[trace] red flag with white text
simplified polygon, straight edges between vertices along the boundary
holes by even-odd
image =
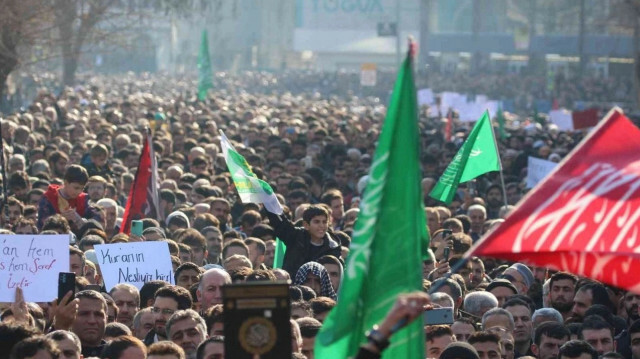
[[[163,219],[158,203],[157,166],[155,155],[153,148],[151,133],[147,131],[137,171],[128,196],[120,232],[129,234],[131,227],[131,221],[146,218]]]
[[[470,250],[468,255],[494,257],[567,271],[640,293],[640,188],[640,130],[618,109],[613,109],[607,116],[556,168],[549,176],[528,194],[502,224],[482,239]]]

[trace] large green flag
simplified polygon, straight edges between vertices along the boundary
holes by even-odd
[[[207,93],[209,89],[213,88],[213,84],[212,80],[213,76],[209,54],[208,40],[207,31],[203,30],[202,34],[201,43],[198,56],[198,64],[197,64],[199,73],[198,84],[198,99],[203,102],[206,98]]]
[[[501,165],[491,124],[488,112],[486,110],[482,117],[475,125],[467,139],[430,193],[431,198],[439,200],[448,204],[451,202],[460,183],[466,182],[488,172],[501,170]]]
[[[330,313],[317,337],[315,347],[315,357],[321,359],[349,358],[355,356],[360,345],[365,342],[365,331],[381,322],[393,304],[398,294],[421,290],[422,284],[421,254],[424,245],[429,246],[420,184],[421,180],[419,165],[419,137],[417,103],[412,70],[412,61],[409,55],[400,69],[373,161],[355,229],[345,272],[344,282],[339,292],[337,305]],[[424,335],[421,319],[394,334],[391,339],[391,345],[384,353],[383,358],[424,358]]]

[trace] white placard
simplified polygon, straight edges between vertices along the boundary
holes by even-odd
[[[459,106],[460,106],[458,110],[461,123],[462,122],[475,122],[479,120],[483,115],[485,111],[488,111],[490,118],[496,116],[498,111],[499,105],[499,101],[488,101],[480,103],[478,102],[460,103]]]
[[[367,86],[371,87],[376,85],[377,81],[377,68],[376,64],[372,63],[366,63],[361,65],[361,86]]]
[[[155,241],[151,242],[144,242],[122,243],[99,245],[94,246],[97,258],[107,291],[120,283],[128,283],[133,285],[140,289],[146,281],[161,280],[174,284],[174,275],[169,250],[168,243],[161,241]]]
[[[49,302],[57,297],[57,287],[59,272],[69,272],[69,235],[0,235],[0,302],[13,302],[15,298],[15,288],[22,287],[25,301],[32,302]]]
[[[557,125],[559,130],[564,131],[569,131],[574,129],[572,116],[571,112],[565,109],[559,110],[553,110],[549,112],[549,121]]]
[[[527,188],[532,188],[545,178],[557,165],[557,163],[529,156],[528,159],[528,166],[526,182]]]
[[[459,110],[461,104],[466,104],[467,100],[465,96],[455,92],[442,92],[441,95],[441,108],[443,113],[446,113],[450,108],[455,110]]]
[[[479,120],[482,116],[486,108],[484,104],[480,104],[473,102],[466,103],[461,103],[458,105],[459,119],[462,122],[475,122]]]
[[[417,95],[418,99],[418,104],[419,106],[428,105],[433,105],[435,102],[434,94],[432,90],[427,88],[419,90]]]
[[[486,95],[476,95],[475,102],[479,104],[483,104],[489,101],[489,97]]]

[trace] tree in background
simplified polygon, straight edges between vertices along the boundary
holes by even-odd
[[[62,64],[62,83],[67,86],[75,84],[75,77],[82,55],[90,45],[94,46],[102,44],[125,46],[140,27],[157,20],[163,15],[188,16],[199,13],[208,8],[216,9],[225,0],[159,0],[150,2],[138,0],[0,0],[0,67],[0,95],[1,97],[9,74],[22,65],[59,58]],[[37,48],[37,56],[32,56]]]
[[[22,59],[27,57],[32,46],[42,39],[50,36],[50,26],[46,25],[51,22],[51,8],[44,2],[36,0],[0,0],[0,44],[0,97],[4,96],[5,85],[9,74],[21,63]]]

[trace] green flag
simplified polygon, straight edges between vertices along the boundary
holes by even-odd
[[[360,214],[354,230],[350,254],[347,261],[344,280],[339,292],[337,306],[331,311],[317,337],[315,347],[315,357],[319,359],[331,359],[354,357],[360,344],[365,342],[365,331],[381,322],[393,304],[398,294],[422,290],[421,252],[428,243],[420,183],[418,114],[411,59],[409,55],[400,69],[369,174],[369,179],[360,208]],[[424,335],[421,319],[394,334],[391,339],[391,345],[384,353],[383,358],[424,358]]]
[[[198,99],[203,102],[206,98],[207,93],[209,89],[213,88],[213,84],[212,80],[213,76],[209,54],[208,40],[207,31],[203,29],[201,43],[198,56],[198,69],[199,73],[198,86]]]
[[[498,123],[498,128],[500,139],[503,140],[509,138],[509,134],[507,132],[505,127],[506,127],[504,115],[504,112],[501,106],[500,106],[498,110],[497,116],[496,119]]]
[[[278,238],[276,238],[275,245],[274,259],[273,264],[273,268],[282,268],[284,258],[286,251],[286,244],[283,242]]]
[[[270,185],[266,182],[258,178],[253,172],[243,156],[239,154],[231,144],[221,129],[220,129],[221,139],[221,147],[235,187],[242,202],[257,203],[263,203],[265,207],[270,213],[281,214],[283,210],[277,198]]]
[[[482,117],[475,125],[467,139],[430,193],[431,197],[448,204],[452,201],[459,184],[468,181],[488,172],[501,170],[501,166],[493,132],[488,112],[486,110]]]

